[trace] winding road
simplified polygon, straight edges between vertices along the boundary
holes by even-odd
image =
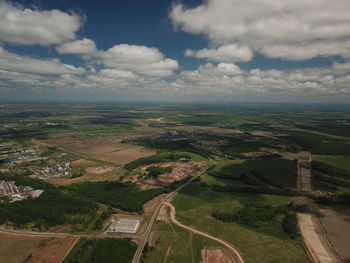
[[[139,263],[142,256],[142,253],[147,242],[152,229],[154,223],[164,202],[174,197],[179,191],[190,183],[205,172],[210,166],[208,166],[208,167],[199,172],[188,181],[182,185],[180,186],[175,190],[167,195],[157,206],[154,211],[145,231],[141,236],[140,241],[138,245],[138,248],[133,258],[132,263]],[[215,162],[214,161],[210,159],[214,166]]]
[[[103,238],[110,237],[119,238],[128,237],[139,240],[137,250],[131,263],[139,263],[142,256],[142,253],[151,233],[154,223],[157,217],[162,206],[166,205],[171,207],[173,212],[171,218],[174,223],[195,233],[205,236],[214,240],[222,244],[228,248],[233,251],[239,260],[239,263],[243,263],[244,262],[238,251],[234,247],[228,243],[224,241],[214,237],[207,234],[183,225],[175,219],[175,208],[167,201],[170,200],[182,189],[205,172],[208,168],[209,169],[212,165],[211,165],[200,171],[188,181],[180,186],[172,192],[165,196],[162,201],[158,204],[153,213],[150,219],[145,231],[141,235],[137,234],[124,235],[120,236],[121,235],[114,236],[103,233],[99,234],[80,234],[60,233],[38,232],[31,232],[10,230],[0,229],[0,233],[14,235],[22,236],[41,237],[90,237]],[[217,164],[212,159],[208,159],[214,164]]]
[[[210,235],[210,234],[200,231],[191,227],[185,225],[181,223],[175,218],[176,212],[175,208],[171,203],[167,202],[163,202],[163,205],[170,207],[170,218],[172,222],[178,226],[196,234],[206,237],[218,242],[226,247],[233,252],[235,256],[238,261],[237,263],[244,263],[244,261],[238,250],[232,245],[229,243],[225,241]]]

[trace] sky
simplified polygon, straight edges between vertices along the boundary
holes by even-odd
[[[97,101],[106,102],[130,101],[141,102],[155,101],[178,102],[234,102],[238,101],[271,102],[313,102],[350,103],[350,1],[346,0],[181,0],[19,0],[0,0],[0,102],[26,101],[31,102]]]

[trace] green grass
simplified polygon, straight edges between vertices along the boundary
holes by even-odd
[[[242,207],[242,202],[261,202],[275,206],[288,204],[291,201],[286,197],[282,196],[264,195],[257,195],[241,193],[230,194],[213,192],[207,187],[189,186],[177,195],[173,203],[177,210],[177,219],[184,224],[189,225],[227,241],[236,246],[243,254],[244,258],[247,263],[281,262],[292,263],[310,262],[306,253],[302,248],[300,239],[291,239],[282,229],[280,225],[273,226],[269,229],[262,231],[254,229],[232,222],[226,223],[211,217],[212,213],[217,210],[226,211]]]
[[[314,156],[313,158],[317,160],[321,161],[327,164],[347,171],[350,172],[350,157],[348,156]]]
[[[228,179],[220,178],[206,174],[202,175],[201,174],[200,180],[201,178],[201,182],[203,182],[210,186],[212,185],[229,186],[247,186],[245,183],[239,180]]]
[[[164,162],[177,161],[182,158],[189,159],[192,157],[189,154],[185,153],[169,152],[162,152],[158,153],[157,151],[157,154],[146,157],[140,158],[134,161],[128,163],[124,165],[124,168],[130,172],[131,171],[141,166],[155,163]]]
[[[183,152],[177,151],[173,153],[176,153],[174,154],[184,155],[188,155],[190,156],[192,161],[197,162],[203,161],[207,161],[208,160],[204,157],[195,153],[189,152]]]
[[[81,238],[77,243],[63,262],[66,263],[93,263],[116,262],[127,263],[131,261],[136,250],[136,244],[132,243],[130,239],[115,239],[111,238],[101,239],[91,239]]]
[[[78,135],[74,135],[71,137],[81,140],[85,141],[83,140],[89,140],[94,138],[96,137],[88,134],[80,134]]]
[[[306,131],[284,130],[276,130],[280,133],[285,131],[289,136],[283,137],[295,142],[313,154],[326,155],[343,155],[350,156],[350,149],[349,138],[344,138],[335,137],[330,135],[322,134],[311,132]]]
[[[166,255],[170,246],[169,254],[166,261],[168,263],[185,263],[200,262],[201,258],[200,250],[206,247],[223,247],[218,243],[199,235],[193,234],[175,225],[171,224],[167,224],[160,222],[157,224],[158,230],[158,238],[157,242],[154,246],[150,248],[144,259],[143,263],[154,263],[165,262]]]
[[[159,188],[143,190],[139,190],[136,186],[130,183],[110,182],[85,182],[81,183],[77,183],[69,186],[67,189],[73,193],[77,195],[83,196],[91,199],[97,202],[103,203],[121,209],[125,211],[136,212],[142,212],[143,204],[157,196],[167,191],[165,188]]]
[[[241,180],[241,175],[244,174],[252,180],[261,186],[270,184],[272,185],[277,184],[287,188],[294,188],[296,183],[297,166],[296,163],[290,160],[276,158],[274,159],[260,159],[244,161],[230,161],[217,164],[215,168],[207,173],[210,174],[208,175],[222,179],[228,179]],[[258,177],[254,175],[254,171],[258,172],[261,175],[272,182],[268,183],[263,181]]]

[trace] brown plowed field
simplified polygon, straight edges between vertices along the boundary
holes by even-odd
[[[128,144],[124,144],[116,142],[112,142],[106,139],[101,139],[81,140],[70,137],[60,137],[62,138],[57,138],[46,140],[46,142],[59,146],[69,151],[74,152],[88,156],[95,159],[118,164],[124,164],[132,161],[142,157],[146,157],[155,154],[154,150],[149,149],[139,146],[132,145]]]
[[[77,238],[68,237],[64,238],[31,237],[27,236],[21,236],[4,234],[0,234],[0,262],[9,263],[20,263],[24,262],[33,263],[61,263],[62,261],[74,245],[77,240]]]
[[[53,239],[49,240],[49,241],[46,246],[41,249],[40,249],[33,253],[33,257],[27,262],[30,263],[61,263],[67,255],[77,242],[78,238],[67,237],[65,238],[61,238]]]

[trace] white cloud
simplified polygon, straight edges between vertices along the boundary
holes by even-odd
[[[152,76],[136,74],[130,71],[111,68],[87,72],[81,75],[66,72],[60,75],[42,75],[15,72],[0,70],[1,90],[17,87],[29,90],[46,88],[62,92],[69,92],[75,90],[82,93],[95,94],[99,92],[115,93],[122,92],[130,94],[152,94],[156,96],[165,96],[169,98],[180,95],[186,98],[203,96],[209,98],[214,98],[218,96],[229,99],[233,96],[241,96],[258,98],[262,96],[279,96],[287,98],[292,95],[296,98],[314,98],[322,95],[327,96],[333,94],[339,96],[350,94],[350,68],[348,63],[335,63],[331,66],[326,68],[305,68],[289,70],[264,70],[260,69],[244,70],[231,63],[221,63],[215,64],[207,63],[200,66],[195,70],[187,70],[173,76],[172,81],[168,82]]]
[[[117,68],[115,69],[130,71],[135,73],[140,74],[151,76],[166,77],[172,75],[178,67],[178,62],[175,60],[163,57],[165,56],[157,49],[153,47],[149,47],[137,45],[120,44],[114,46],[106,51],[100,51],[97,56],[100,63],[110,68]]]
[[[281,58],[289,60],[303,60],[312,58],[318,56],[330,56],[341,55],[344,57],[350,57],[350,40],[346,41],[330,42],[324,42],[304,43],[296,45],[269,45],[262,48],[261,53],[268,57],[273,58]]]
[[[236,65],[231,63],[219,63],[218,65],[214,65],[210,63],[205,63],[207,64],[201,65],[198,69],[198,70],[201,74],[214,75],[238,75],[242,74],[242,72],[240,68]]]
[[[346,63],[333,63],[332,67],[336,72],[343,73],[350,72],[350,62]]]
[[[114,69],[104,69],[100,71],[99,74],[104,77],[114,79],[135,79],[136,76],[131,72],[129,71],[125,71]]]
[[[57,51],[62,54],[84,54],[91,55],[95,52],[97,51],[96,46],[94,41],[86,38],[81,39],[83,40],[77,40],[72,42],[68,42],[61,45],[57,47],[56,48]]]
[[[232,44],[228,45],[224,45],[219,47],[215,49],[211,49],[205,48],[201,50],[196,51],[192,50],[189,49],[185,51],[185,55],[194,57],[207,59],[212,61],[227,62],[246,62],[251,60],[253,56],[253,53],[251,49],[247,47],[241,47],[235,44]]]
[[[120,44],[114,46],[101,54],[101,59],[102,57],[104,63],[111,66],[117,66],[123,64],[140,63],[138,64],[154,63],[159,61],[163,59],[163,55],[158,49],[151,47],[142,46],[136,45]]]
[[[350,0],[334,0],[330,2],[326,0],[296,0],[292,1],[270,0],[261,1],[253,0],[208,0],[195,8],[187,8],[181,4],[175,4],[172,8],[169,15],[174,25],[186,32],[206,35],[213,44],[219,45],[236,44],[244,47],[248,47],[257,52],[261,52],[270,57],[298,60],[306,59],[317,56],[329,56],[336,55],[349,56],[350,22],[349,12],[350,8]],[[204,54],[203,57],[210,57]]]
[[[324,94],[350,94],[350,68],[348,63],[334,63],[331,67],[323,68],[305,68],[289,70],[269,70],[255,69],[248,71],[240,70],[235,64],[221,63],[214,65],[210,63],[199,66],[197,70],[189,71],[183,71],[171,85],[176,87],[177,89],[184,90],[189,93],[221,95],[228,94],[249,94],[253,96],[267,95],[272,96],[276,95],[287,96],[299,96],[311,98]]]
[[[39,59],[33,58],[26,56],[22,56],[9,52],[4,49],[0,47],[0,69],[8,71],[21,72],[29,73],[50,74],[61,74],[66,73],[77,74],[81,74],[86,71],[82,68],[78,68],[74,66],[66,64],[61,63],[58,59],[50,59],[52,60],[44,59]]]
[[[57,10],[32,10],[19,5],[15,5],[4,0],[0,0],[0,42],[4,42],[16,44],[29,45],[33,45],[37,44],[41,45],[58,44],[62,43],[66,41],[75,39],[76,33],[79,29],[84,21],[83,17],[77,14],[72,13],[70,14]]]

